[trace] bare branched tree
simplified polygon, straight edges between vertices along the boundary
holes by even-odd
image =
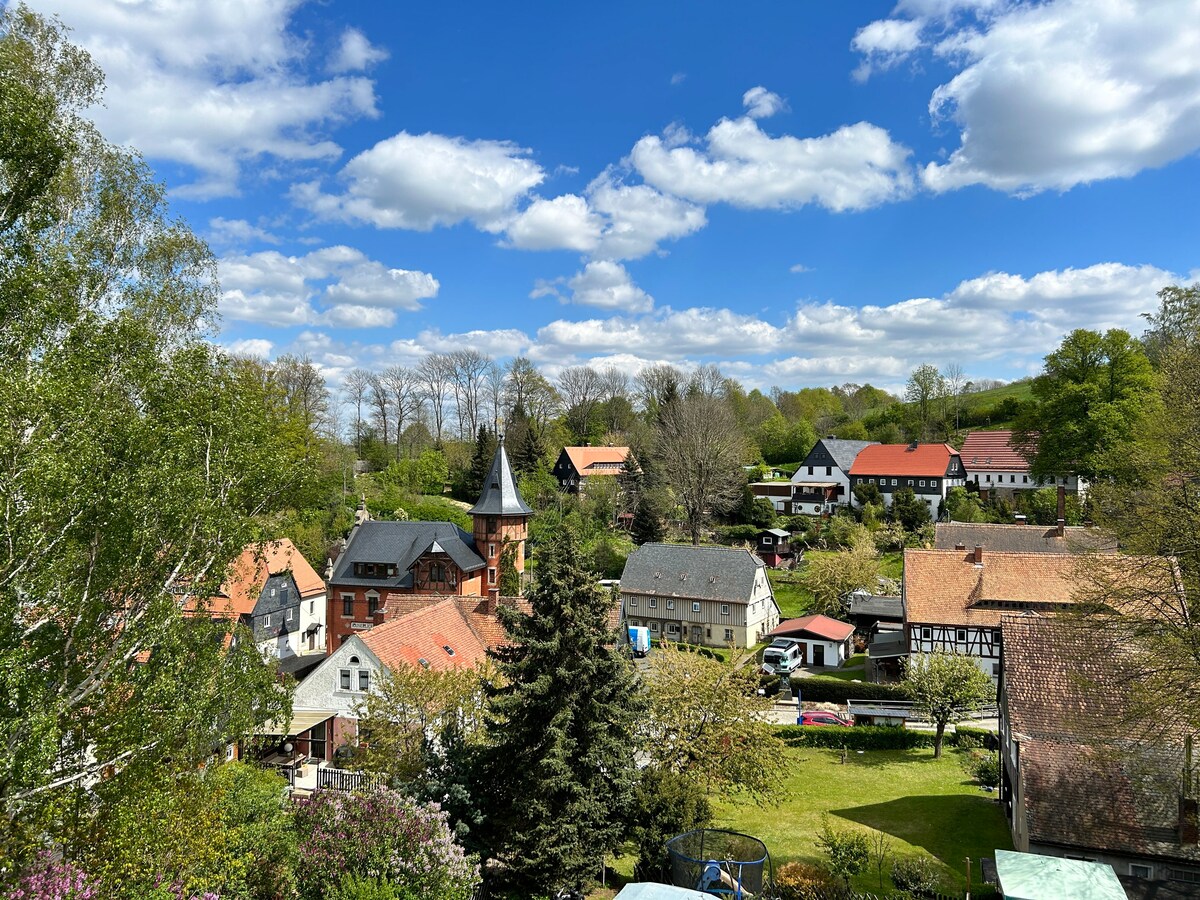
[[[473,348],[453,351],[448,357],[451,374],[451,385],[455,399],[459,434],[460,440],[467,440],[476,434],[483,419],[486,377],[487,372],[493,364],[490,358]]]
[[[592,414],[601,397],[602,383],[600,375],[592,368],[585,366],[565,368],[558,379],[558,389],[561,396],[565,412],[567,425],[579,439],[585,439],[588,433]]]
[[[390,438],[391,408],[392,408],[390,391],[380,375],[372,374],[369,379],[369,384],[367,397],[372,413],[373,420],[381,436],[385,448],[389,446]]]
[[[719,398],[724,397],[726,388],[726,379],[715,364],[709,364],[701,365],[693,372],[688,381],[687,391],[689,395],[698,395],[710,398]]]
[[[742,468],[746,447],[734,416],[725,402],[697,394],[667,404],[662,410],[655,451],[664,473],[683,509],[686,524],[694,544],[699,544],[702,529],[711,516],[723,513],[737,505],[742,499],[746,481]]]
[[[422,403],[421,384],[415,372],[407,367],[393,366],[385,370],[380,377],[389,394],[393,412],[396,454],[397,460],[401,454],[401,436],[407,424],[416,419],[420,407]]]
[[[370,373],[360,368],[355,368],[349,372],[343,382],[343,389],[347,402],[354,407],[355,412],[354,425],[354,438],[356,454],[356,458],[361,458],[362,418],[362,409],[370,387]]]
[[[283,392],[288,409],[295,415],[299,416],[308,430],[315,433],[327,433],[329,421],[328,417],[330,393],[324,378],[308,356],[298,357],[290,355],[278,357],[272,368],[275,380]]]
[[[639,398],[643,409],[653,414],[680,394],[683,381],[683,374],[673,366],[663,364],[645,368],[636,377]]]
[[[433,420],[433,433],[436,444],[440,445],[443,441],[447,399],[450,395],[453,367],[448,357],[442,354],[432,354],[420,362],[416,370],[422,386],[423,393]]]

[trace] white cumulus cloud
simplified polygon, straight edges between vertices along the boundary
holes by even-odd
[[[499,230],[511,217],[517,203],[546,178],[543,169],[528,158],[529,151],[506,141],[474,140],[429,133],[415,135],[402,131],[352,158],[339,174],[346,186],[343,193],[327,194],[316,181],[295,185],[291,195],[296,202],[323,217],[365,222],[378,227],[427,231],[439,226],[450,226],[468,220],[483,230]]]
[[[769,117],[787,109],[787,105],[783,98],[762,86],[756,86],[746,91],[743,96],[742,101],[748,117],[757,119]]]
[[[604,309],[619,310],[627,312],[648,312],[653,306],[653,298],[634,283],[625,268],[618,263],[607,260],[598,260],[587,263],[586,267],[567,282],[575,303]]]
[[[199,4],[182,0],[132,3],[115,0],[36,0],[31,5],[42,12],[56,14],[73,29],[72,39],[86,48],[106,74],[104,104],[90,111],[106,136],[116,142],[135,146],[149,158],[175,161],[195,170],[195,181],[176,189],[179,194],[201,198],[236,194],[244,167],[266,156],[288,161],[335,159],[342,149],[324,134],[328,128],[347,121],[377,115],[374,85],[369,79],[349,76],[315,77],[309,72],[311,50],[305,39],[289,30],[296,0],[261,0],[251,3],[226,2]]]
[[[929,163],[921,174],[925,185],[937,193],[975,184],[1015,193],[1061,190],[1099,180],[1131,176],[1144,169],[1165,165],[1200,150],[1200,0],[1136,3],[1125,0],[1057,0],[1040,4],[997,6],[976,22],[945,34],[934,51],[961,71],[934,91],[928,107],[934,119],[955,124],[960,142],[946,161]]]
[[[631,154],[631,162],[647,183],[663,191],[697,203],[725,202],[746,208],[793,208],[815,203],[834,211],[863,209],[909,196],[914,188],[908,149],[892,140],[885,130],[866,122],[845,126],[830,134],[811,138],[773,137],[762,131],[755,119],[722,119],[708,131],[705,148],[680,147],[668,148],[658,136],[647,136],[638,141]]]
[[[338,246],[318,249],[304,256],[287,256],[277,251],[225,256],[218,261],[223,292],[219,308],[227,318],[279,326],[325,324],[336,327],[385,327],[394,324],[397,310],[419,310],[422,300],[436,296],[440,287],[437,279],[427,273],[388,267],[353,248]]]
[[[387,58],[389,54],[386,50],[372,45],[365,35],[357,28],[347,28],[342,34],[338,50],[328,65],[329,71],[336,73],[365,70],[374,64]]]

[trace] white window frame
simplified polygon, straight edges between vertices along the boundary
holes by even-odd
[[[732,628],[724,628],[725,638],[726,641],[734,641],[734,632]]]
[[[668,599],[666,602],[666,610],[674,610],[675,606],[675,603],[673,599]]]
[[[955,639],[957,643],[966,643],[968,639],[968,631],[964,628],[960,628],[956,630]]]
[[[656,621],[650,621],[650,630],[653,634],[659,632],[659,623]]]
[[[341,668],[339,671],[339,691],[350,691],[353,683],[352,676],[352,670],[349,668]]]
[[[699,613],[701,610],[701,604],[698,602],[692,602],[692,613]]]
[[[921,627],[921,640],[932,640],[932,627]]]
[[[730,608],[729,604],[721,604],[721,615],[726,616],[730,614]]]

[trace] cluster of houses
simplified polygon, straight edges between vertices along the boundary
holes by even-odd
[[[895,492],[906,487],[928,505],[932,518],[938,519],[942,504],[952,487],[971,485],[984,497],[1012,497],[1015,493],[1050,486],[1062,487],[1073,493],[1087,488],[1075,474],[1041,478],[1031,474],[1028,456],[1013,444],[1012,431],[975,431],[968,435],[960,451],[945,443],[882,444],[877,442],[840,439],[830,436],[817,441],[789,482],[765,481],[751,485],[756,497],[768,500],[779,514],[824,516],[831,514],[836,506],[857,505],[854,489],[863,484],[877,488],[886,505],[891,503]]]
[[[1077,602],[1082,564],[1119,578],[1131,565],[1114,544],[1091,529],[1065,526],[1064,494],[1081,486],[1070,477],[1059,480],[1059,520],[1054,526],[939,523],[933,549],[906,550],[900,596],[878,596],[865,589],[850,595],[848,623],[817,615],[782,621],[766,571],[789,556],[788,532],[766,528],[750,549],[646,543],[629,556],[610,620],[646,628],[653,638],[720,647],[749,647],[781,636],[794,639],[806,668],[842,665],[856,636],[869,642],[866,676],[875,681],[899,677],[906,659],[940,649],[966,655],[998,683],[1002,794],[1016,849],[1057,857],[1110,863],[1118,874],[1153,881],[1200,883],[1200,851],[1190,738],[1181,728],[1163,728],[1154,741],[1136,740],[1120,730],[1133,713],[1122,636],[1097,633],[1083,622],[1059,615]],[[507,549],[519,574],[524,571],[529,506],[522,499],[502,443],[471,514],[471,533],[448,523],[372,521],[363,509],[341,552],[320,577],[287,539],[248,549],[237,559],[219,596],[209,599],[207,613],[235,617],[250,627],[257,645],[297,678],[291,719],[266,728],[269,759],[283,768],[298,788],[321,786],[322,773],[337,773],[340,749],[356,743],[360,705],[387,672],[402,667],[435,672],[476,667],[507,639],[497,610],[526,601],[500,594],[500,559]],[[898,487],[911,487],[932,506],[954,485],[976,480],[982,490],[1018,491],[1038,487],[1019,455],[989,436],[955,451],[943,444],[887,445],[831,439],[820,440],[791,482],[792,502],[818,513],[851,497],[855,484],[874,483],[887,498]],[[582,490],[588,479],[621,473],[628,448],[566,448],[555,471],[564,490]]]

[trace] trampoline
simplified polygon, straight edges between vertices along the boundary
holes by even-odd
[[[742,833],[716,829],[702,829],[685,833],[670,839],[666,844],[671,866],[672,885],[736,900],[748,900],[759,894],[772,877],[770,857],[765,845],[758,839]]]

